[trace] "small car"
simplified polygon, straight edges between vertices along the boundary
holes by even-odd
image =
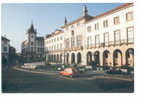
[[[127,66],[121,66],[120,71],[121,69],[122,74],[133,74],[134,72],[134,68]]]
[[[119,67],[114,67],[106,71],[108,74],[121,74],[121,71]]]
[[[78,72],[82,73],[86,71],[86,70],[85,66],[80,66],[78,67],[77,68]]]
[[[93,68],[90,64],[89,66],[85,66],[85,69],[88,70],[92,70]]]
[[[64,70],[60,72],[61,75],[66,76],[72,77],[76,76],[78,72],[77,71],[75,68],[69,67],[70,68],[65,68]]]

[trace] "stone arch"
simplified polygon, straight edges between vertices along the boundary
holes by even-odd
[[[81,58],[82,60],[81,56],[81,53],[79,51],[77,54],[77,64],[81,64]]]
[[[60,54],[60,63],[62,63],[62,54]]]
[[[54,55],[54,62],[56,62],[56,55]]]
[[[134,65],[134,49],[132,48],[130,48],[126,50],[126,65],[131,66],[133,67]]]
[[[51,62],[53,62],[53,55],[51,55]]]
[[[95,51],[94,55],[94,59],[96,66],[100,66],[100,52],[99,51]]]
[[[50,63],[51,59],[51,55],[48,55],[48,60]]]
[[[113,64],[114,66],[118,66],[118,67],[122,65],[122,54],[121,50],[117,49],[113,52]]]
[[[71,55],[71,64],[75,64],[75,54],[73,52]]]
[[[89,51],[87,54],[87,65],[91,65],[90,64],[92,61],[92,53]]]
[[[56,61],[58,64],[59,60],[59,54],[57,54]]]
[[[106,49],[103,53],[103,66],[107,66],[111,65],[110,62],[110,52],[107,50]]]
[[[54,55],[52,53],[52,62],[54,62]]]

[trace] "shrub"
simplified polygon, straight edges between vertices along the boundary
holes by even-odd
[[[66,68],[69,66],[66,64],[63,66]]]
[[[49,62],[47,61],[46,60],[45,65],[49,65]]]

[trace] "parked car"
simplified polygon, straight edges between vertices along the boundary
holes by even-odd
[[[113,67],[111,68],[105,72],[109,73],[107,74],[121,74],[121,71],[119,67]]]
[[[103,70],[108,70],[112,67],[109,66],[102,66]]]
[[[90,64],[89,66],[85,66],[86,71],[94,69],[93,68]]]
[[[72,77],[77,76],[78,72],[75,68],[71,67],[67,68],[64,69],[64,70],[60,72],[61,75],[66,76]]]
[[[86,70],[85,66],[78,66],[77,68],[78,72],[82,73],[86,71]]]
[[[121,66],[120,69],[122,74],[133,74],[134,72],[134,68],[124,65],[125,66]]]

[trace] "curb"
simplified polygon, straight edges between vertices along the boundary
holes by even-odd
[[[51,73],[46,71],[46,72],[33,71],[30,71],[28,70],[15,67],[13,69],[20,71],[28,72],[38,74],[51,75],[57,75],[59,73]]]

